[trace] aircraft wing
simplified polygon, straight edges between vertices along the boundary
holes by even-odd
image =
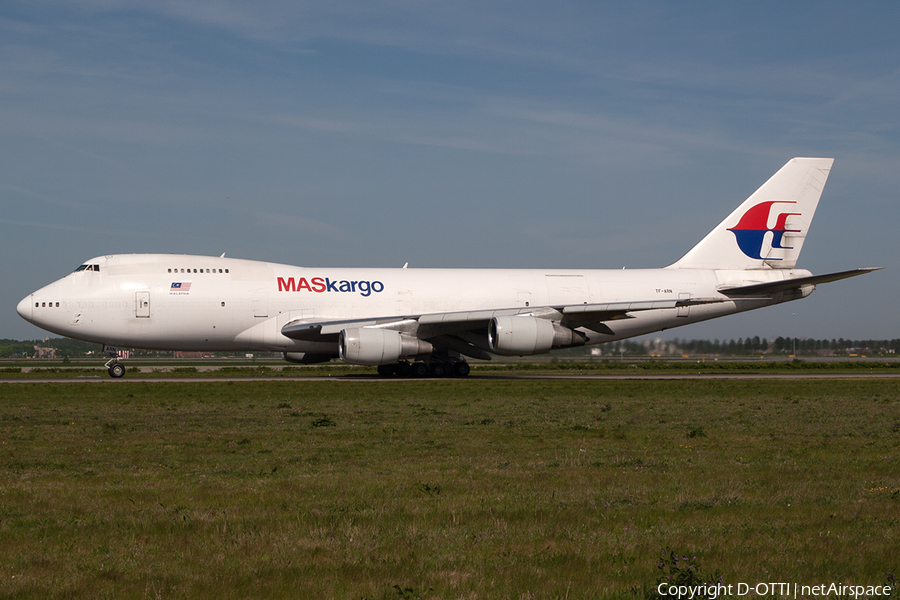
[[[579,327],[602,333],[613,334],[605,322],[632,317],[629,313],[649,310],[672,309],[695,305],[722,302],[726,299],[707,299],[679,299],[537,307],[523,307],[488,310],[448,312],[351,320],[330,320],[313,322],[298,320],[288,322],[280,332],[288,338],[305,341],[336,342],[341,331],[345,329],[369,327],[395,330],[472,357],[489,360],[486,332],[488,325],[494,317],[509,316],[526,316],[550,320],[568,328],[574,329]]]
[[[803,277],[778,281],[725,288],[718,290],[723,294],[730,296],[754,296],[794,290],[806,285],[814,285],[832,282],[880,270],[881,266],[871,268],[862,268],[828,274]]]

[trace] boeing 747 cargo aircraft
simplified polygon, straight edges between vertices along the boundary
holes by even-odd
[[[470,372],[465,357],[489,360],[492,355],[534,355],[561,348],[604,343],[804,298],[820,284],[870,272],[869,268],[817,275],[795,267],[834,159],[793,158],[676,263],[663,268],[625,270],[308,268],[232,258],[165,254],[106,255],[88,260],[72,273],[25,297],[16,308],[24,319],[50,332],[77,339],[100,343],[113,352],[117,347],[189,351],[279,351],[288,362],[315,363],[337,358],[351,364],[377,366],[380,375],[465,376]],[[111,377],[123,377],[126,368],[113,356],[107,365]]]

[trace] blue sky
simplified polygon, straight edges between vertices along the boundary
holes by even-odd
[[[665,333],[664,337],[726,339],[750,335],[864,338],[900,338],[894,299],[898,297],[897,197],[900,186],[900,36],[900,4],[893,2],[722,3],[718,2],[365,2],[55,1],[7,1],[0,5],[0,268],[0,337],[33,338],[45,335],[15,315],[18,300],[94,256],[113,253],[162,252],[220,255],[319,266],[639,268],[673,263],[792,156],[829,156],[837,159],[798,266],[820,273],[864,266],[888,267],[875,275],[822,286],[807,300]]]

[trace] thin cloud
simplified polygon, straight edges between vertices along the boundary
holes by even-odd
[[[39,193],[32,190],[17,186],[0,183],[0,189],[6,190],[20,196],[24,196],[39,201],[44,204],[61,208],[65,208],[78,210],[89,209],[90,205],[84,203],[74,202],[70,200]]]
[[[257,115],[254,119],[305,130],[322,131],[338,133],[368,133],[373,130],[371,126],[366,124],[354,122],[346,120],[323,118],[310,117],[298,115],[280,114],[271,114],[267,115]]]
[[[155,238],[160,237],[156,233],[137,230],[127,230],[94,228],[68,224],[61,224],[45,222],[27,221],[4,219],[0,219],[0,223],[12,226],[82,233],[105,237],[136,238],[134,237]]]
[[[342,228],[317,220],[296,215],[283,214],[263,211],[254,213],[257,226],[264,230],[270,230],[275,228],[289,230],[296,236],[302,235],[329,238],[338,238],[347,236],[349,232]]]

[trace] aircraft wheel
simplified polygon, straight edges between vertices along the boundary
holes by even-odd
[[[430,372],[433,377],[443,377],[448,374],[449,370],[447,365],[443,363],[439,363],[431,363],[430,368]]]
[[[407,361],[402,361],[393,365],[395,374],[400,377],[409,377],[411,372],[411,366]]]
[[[120,363],[115,363],[109,366],[108,371],[109,375],[114,378],[120,378],[124,376],[126,371],[125,367]]]
[[[469,364],[463,361],[459,361],[453,365],[453,372],[454,376],[461,377],[465,377],[469,375],[471,370]]]
[[[417,378],[423,378],[428,377],[429,373],[429,366],[422,362],[415,362],[411,367],[411,376]]]
[[[379,376],[386,378],[392,377],[395,373],[395,365],[389,364],[378,365],[377,370]]]

